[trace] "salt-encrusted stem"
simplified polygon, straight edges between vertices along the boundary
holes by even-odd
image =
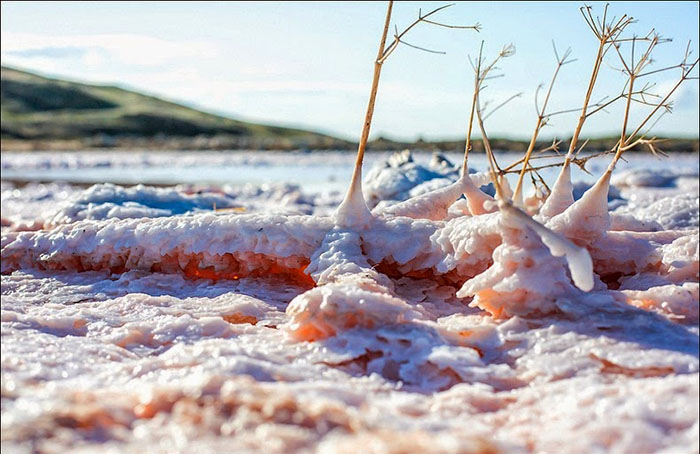
[[[521,171],[519,175],[514,193],[513,200],[516,206],[521,207],[525,206],[522,192],[522,185],[524,176],[527,169],[531,154],[532,154],[542,123],[544,117],[540,114],[537,119],[536,126],[524,158]]]
[[[587,110],[598,75],[605,51],[606,41],[601,39],[599,46],[589,84],[585,97],[581,113],[574,131],[564,163],[557,178],[550,194],[540,210],[540,215],[546,218],[552,217],[562,212],[574,202],[573,195],[573,186],[571,180],[570,162],[573,158],[582,128],[587,118]]]
[[[491,197],[481,191],[474,183],[468,174],[462,174],[458,181],[449,185],[411,198],[386,208],[378,212],[384,215],[403,216],[418,219],[443,220],[447,217],[449,208],[463,193],[466,197],[469,210],[472,215],[484,214],[495,210],[489,203],[484,206],[486,201],[494,201]]]
[[[343,201],[337,209],[335,218],[337,223],[344,226],[366,225],[371,221],[372,216],[362,193],[362,165],[366,146],[368,141],[382,67],[387,35],[390,23],[393,1],[389,1],[382,35],[377,56],[374,63],[374,74],[364,123],[359,145],[354,169],[349,189]]]
[[[490,143],[489,139],[484,126],[481,110],[479,104],[479,98],[477,93],[476,102],[476,112],[477,122],[480,129],[485,150],[488,160],[492,177],[492,181],[496,191],[496,196],[500,199],[504,200],[504,193],[498,180],[498,168]]]
[[[615,48],[628,75],[628,83],[625,106],[620,138],[617,144],[617,149],[614,157],[606,170],[594,186],[587,191],[581,200],[573,204],[568,210],[575,211],[576,209],[583,210],[584,208],[575,208],[579,205],[586,206],[587,215],[600,219],[601,225],[609,225],[609,215],[607,203],[611,177],[616,165],[627,147],[626,146],[639,130],[639,128],[631,135],[627,135],[635,83],[640,76],[641,71],[651,60],[652,51],[659,41],[658,36],[654,36],[651,40],[648,48],[635,65],[634,58],[634,40],[632,51],[632,60],[628,65],[616,44]],[[687,77],[688,73],[684,70],[681,79],[647,117],[642,123],[642,126],[664,105],[671,95]]]
[[[567,261],[573,282],[580,289],[586,292],[592,290],[594,286],[593,265],[589,252],[584,248],[577,246],[563,236],[549,229],[536,221],[522,211],[506,201],[499,200],[499,208],[518,219],[537,233],[537,234],[550,251],[553,256],[558,257],[564,256]]]
[[[587,111],[603,60],[612,40],[622,32],[626,26],[632,22],[632,18],[624,15],[615,23],[606,24],[608,6],[606,4],[602,22],[597,22],[590,13],[590,7],[585,7],[581,9],[584,18],[599,42],[598,50],[581,111],[564,163],[550,194],[539,213],[542,218],[550,218],[562,212],[573,203],[573,187],[571,180],[570,164],[574,157],[581,131],[586,120],[590,115]]]
[[[469,178],[468,155],[472,148],[471,139],[473,128],[474,118],[477,106],[481,80],[481,67],[484,41],[481,41],[479,56],[475,72],[474,88],[468,126],[463,163],[461,173],[464,182],[463,187],[463,195],[465,196],[469,210],[472,215],[478,215],[487,213],[496,210],[489,204],[484,202],[493,202],[493,198],[484,192]]]

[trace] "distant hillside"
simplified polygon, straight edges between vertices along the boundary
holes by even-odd
[[[245,122],[207,113],[178,104],[113,86],[94,85],[49,78],[7,67],[2,67],[0,99],[1,111],[1,129],[0,140],[2,150],[70,150],[99,148],[193,150],[270,149],[284,150],[299,149],[320,149],[355,150],[358,144],[309,131]],[[464,149],[464,140],[402,142],[380,137],[368,144],[368,150],[400,150],[405,148],[441,151],[459,151]],[[682,139],[676,138],[665,141],[660,148],[665,151],[698,151],[698,138]],[[524,141],[492,138],[492,146],[497,150],[526,151],[528,143]],[[603,150],[613,147],[618,137],[592,139],[586,150]],[[483,152],[483,146],[480,140],[474,140],[474,151]],[[537,148],[546,147],[550,143],[542,142]],[[567,149],[565,141],[559,149]]]
[[[304,147],[319,148],[348,146],[347,142],[328,136],[307,131],[245,122],[206,113],[178,104],[113,86],[93,85],[48,78],[3,66],[1,70],[1,138],[7,143],[62,141],[67,142],[76,141],[82,145],[105,146],[123,141],[161,142],[165,141],[190,143],[194,140],[228,142],[235,146],[243,146],[253,148],[269,148]]]

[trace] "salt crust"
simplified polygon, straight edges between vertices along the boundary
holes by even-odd
[[[698,438],[698,253],[697,226],[673,224],[675,229],[658,230],[659,223],[639,226],[639,219],[617,221],[620,230],[612,230],[607,203],[586,195],[575,204],[541,220],[563,241],[556,246],[543,226],[512,221],[508,210],[472,216],[468,206],[459,217],[439,206],[440,215],[434,217],[431,205],[412,204],[411,218],[380,211],[365,228],[337,227],[329,217],[310,216],[193,214],[151,219],[84,220],[35,232],[2,231],[2,330],[2,344],[3,445],[20,450],[26,440],[37,440],[45,452],[90,451],[97,440],[106,451],[232,449],[241,452],[346,452],[365,442],[380,452],[411,452],[411,447],[434,452],[674,452],[691,450]],[[186,274],[195,259],[196,270],[225,274],[234,259],[239,270],[306,268],[316,286],[310,289],[286,276],[204,280]],[[593,291],[584,292],[568,251],[584,245],[594,264]]]

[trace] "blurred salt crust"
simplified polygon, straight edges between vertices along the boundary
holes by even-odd
[[[169,184],[256,184],[283,182],[299,184],[305,191],[324,192],[332,190],[345,191],[355,158],[353,153],[326,151],[300,152],[249,151],[213,152],[200,151],[192,152],[98,151],[70,152],[3,152],[0,159],[3,180],[42,181],[63,181],[80,183]],[[698,174],[698,155],[690,153],[674,154],[662,159],[646,153],[626,154],[624,160],[617,165],[619,171],[630,168],[659,170],[670,169],[676,173],[680,172],[691,177]],[[605,168],[610,158],[602,157],[589,161],[587,168],[590,175],[574,167],[572,171],[574,180],[592,182]],[[394,152],[371,152],[366,155],[364,172],[387,161]],[[486,155],[473,153],[470,157],[470,166],[479,171],[487,170]],[[520,153],[497,152],[500,165],[505,166],[521,158]],[[434,157],[430,152],[413,152],[413,157],[417,163],[427,166]],[[462,153],[443,153],[451,164],[461,163]],[[541,171],[546,180],[556,177],[556,168]],[[551,160],[540,160],[537,164],[555,162]]]
[[[329,215],[342,200],[354,160],[352,154],[336,152],[291,153],[287,152],[147,152],[3,153],[2,158],[2,218],[4,228],[13,225],[20,230],[68,223],[84,219],[159,217],[209,211],[249,213],[254,212]],[[612,181],[609,206],[622,216],[636,214],[643,219],[655,220],[664,228],[697,227],[698,159],[697,155],[677,154],[666,158],[637,154],[620,163]],[[385,206],[445,185],[456,180],[461,156],[456,154],[394,153],[369,153],[365,173],[364,193],[371,208],[379,203]],[[589,174],[573,168],[574,196],[578,199],[607,165],[606,156],[591,161],[587,167]],[[471,169],[486,170],[484,155],[471,156]],[[502,167],[518,159],[520,154],[501,155]],[[542,171],[544,178],[556,176],[557,168]]]

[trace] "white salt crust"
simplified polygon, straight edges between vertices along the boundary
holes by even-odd
[[[3,450],[55,452],[196,452],[345,453],[367,445],[374,452],[550,452],[669,453],[693,451],[698,441],[698,232],[690,205],[681,205],[691,214],[663,220],[664,204],[652,210],[628,205],[618,217],[608,215],[607,199],[589,192],[573,205],[562,197],[553,214],[538,217],[544,226],[505,206],[495,213],[475,213],[467,200],[455,206],[465,187],[436,185],[421,196],[376,212],[361,224],[338,226],[330,216],[193,213],[121,220],[118,212],[68,219],[49,230],[24,232],[2,229],[2,412]],[[188,271],[192,266],[226,278],[198,279]],[[145,188],[130,195],[144,201],[158,191]],[[112,203],[121,190],[115,189],[100,203]],[[297,278],[303,267],[315,285]],[[62,212],[80,212],[80,201]],[[242,275],[231,281],[232,263]],[[262,269],[263,275],[244,277]]]

